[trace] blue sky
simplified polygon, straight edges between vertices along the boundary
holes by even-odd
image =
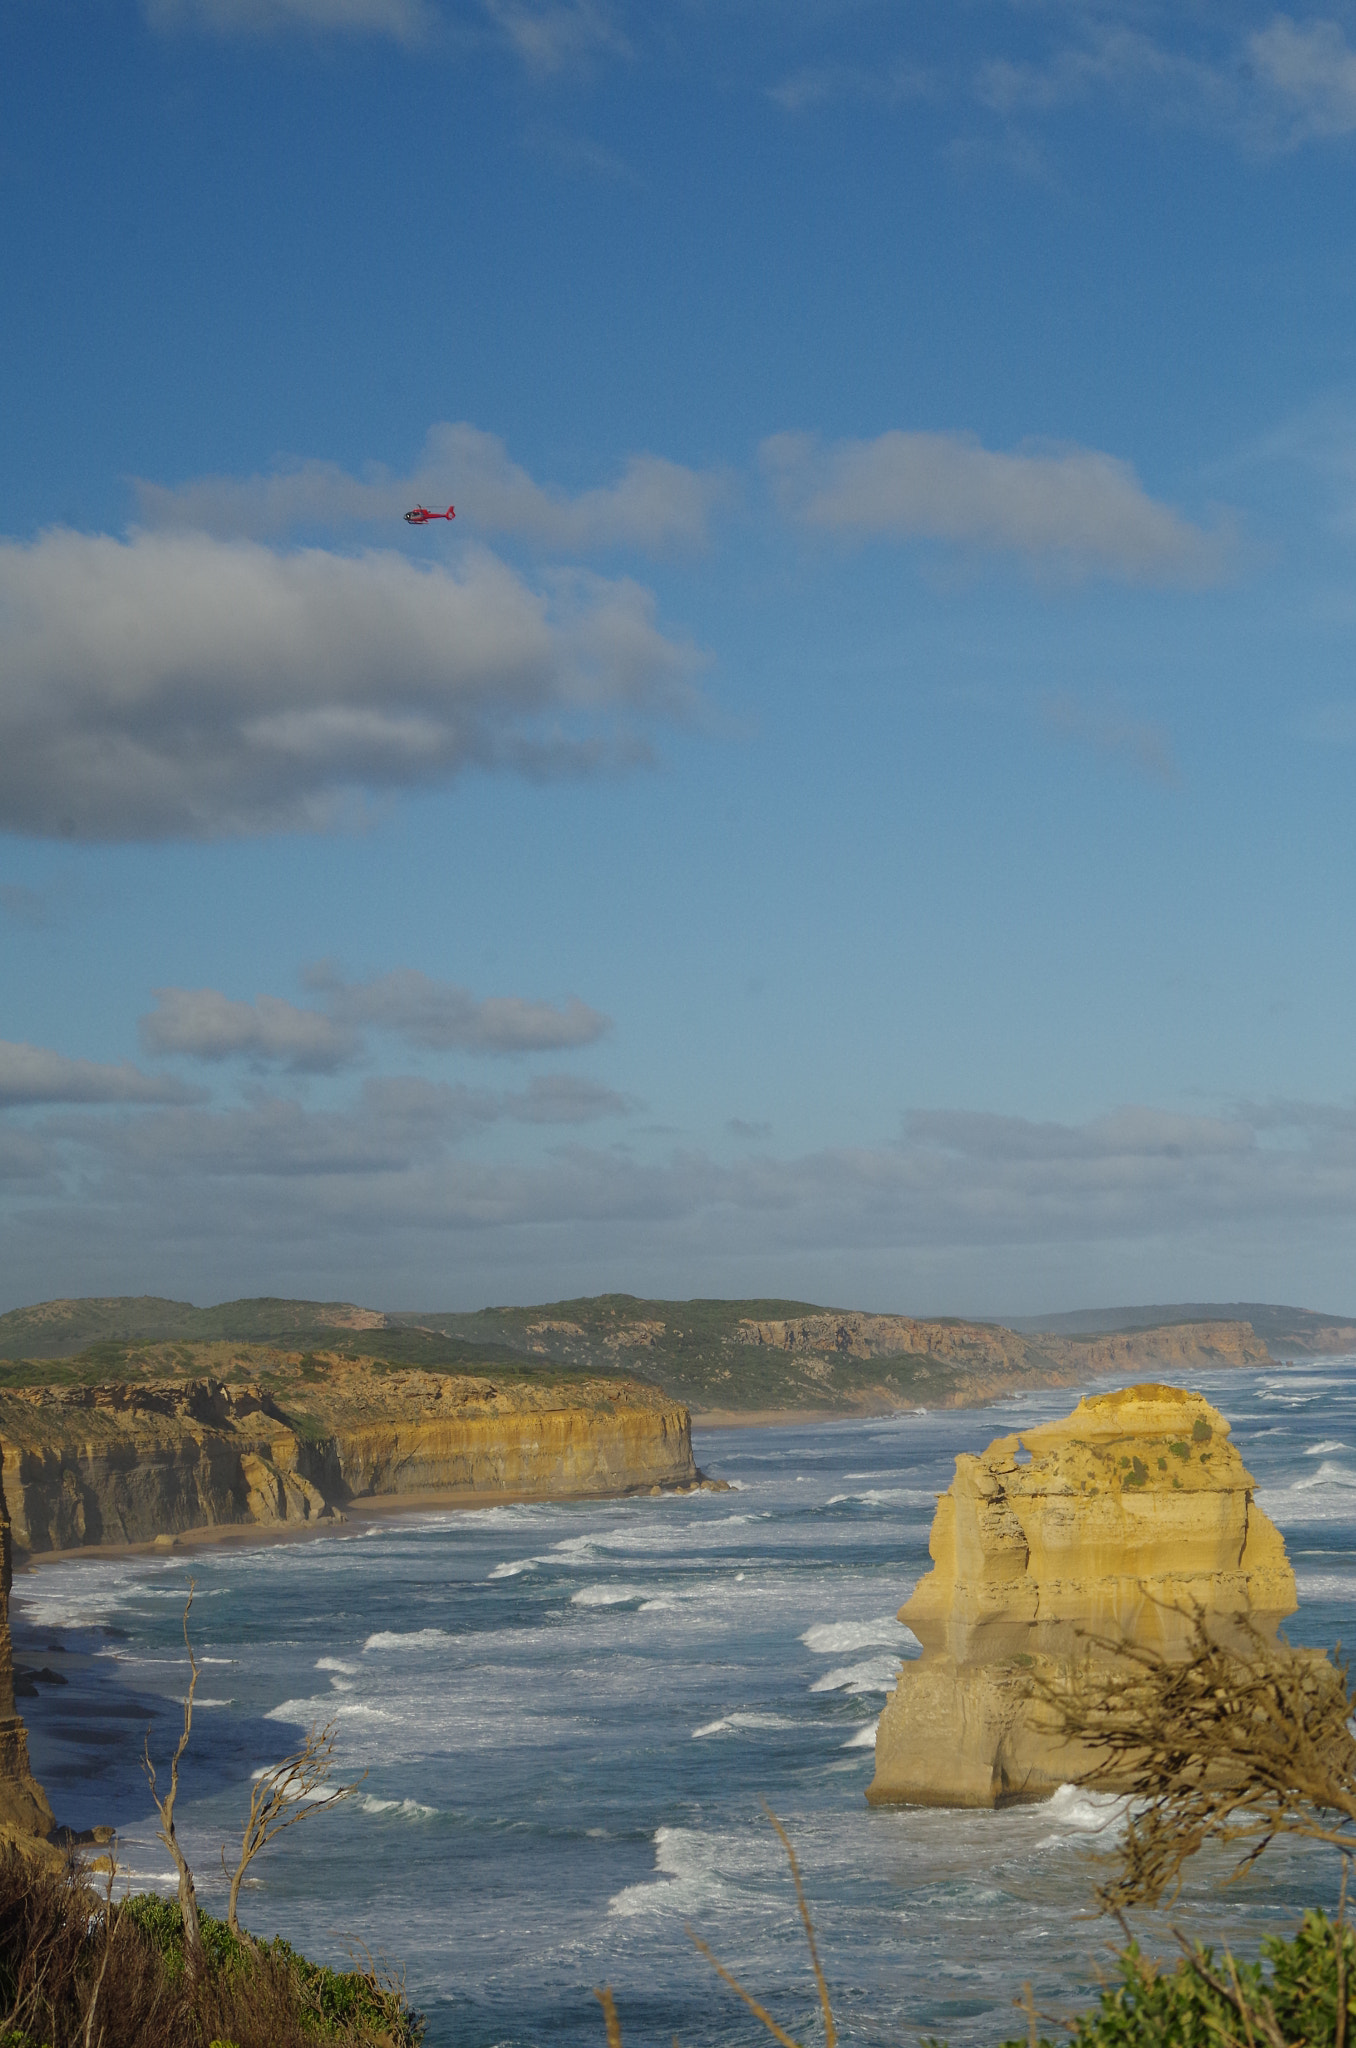
[[[1354,562],[1356,558],[1356,9],[1066,4],[537,0],[19,0],[0,29],[0,1306],[73,1293],[304,1294],[430,1308],[591,1292],[778,1294],[920,1312],[997,1314],[1144,1300],[1269,1298],[1356,1309]],[[458,507],[453,525],[405,526],[414,502]]]

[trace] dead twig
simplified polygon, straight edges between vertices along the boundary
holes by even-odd
[[[800,2044],[789,2035],[726,1967],[721,1964],[707,1944],[689,1926],[686,1931],[693,1944],[708,1960],[719,1977],[731,1987],[783,2048],[800,2048]]]
[[[812,1922],[795,1853],[788,1836],[765,1800],[763,1807],[785,1850],[791,1871],[799,1909],[808,1942],[825,2029],[825,2048],[836,2048],[837,2036],[826,1983],[819,1960]],[[706,1957],[719,1977],[730,1986],[783,2048],[801,2048],[798,2044],[717,1958],[709,1947],[690,1926],[685,1930],[696,1948]]]
[[[1247,1616],[1234,1617],[1227,1643],[1212,1633],[1199,1607],[1191,1615],[1186,1651],[1173,1656],[1141,1644],[1089,1637],[1090,1657],[1054,1676],[1034,1676],[1031,1693],[1050,1715],[1056,1734],[1091,1751],[1095,1760],[1080,1782],[1129,1793],[1131,1806],[1112,1877],[1096,1893],[1104,1910],[1156,1902],[1178,1890],[1187,1861],[1210,1842],[1242,1849],[1234,1876],[1245,1872],[1280,1834],[1295,1835],[1334,1846],[1346,1857],[1356,1852],[1356,1742],[1348,1725],[1356,1705],[1349,1692],[1347,1666],[1314,1652],[1266,1640]]]
[[[221,1852],[222,1867],[230,1882],[227,1924],[232,1935],[252,1944],[252,1939],[238,1925],[239,1890],[251,1863],[273,1837],[304,1819],[329,1810],[356,1793],[369,1774],[364,1770],[360,1778],[317,1799],[316,1794],[328,1781],[333,1768],[333,1748],[339,1727],[333,1720],[322,1728],[314,1723],[302,1747],[262,1773],[252,1786],[250,1808],[242,1835],[240,1857],[233,1875],[227,1870],[224,1845]]]
[[[776,1832],[787,1855],[812,1962],[825,2028],[825,2048],[836,2048],[836,2032],[825,1979],[818,1956],[813,1927],[805,1896],[797,1857],[788,1836],[767,1802],[762,1801],[763,1809]]]
[[[200,1974],[205,1961],[193,1877],[175,1832],[174,1809],[179,1787],[179,1766],[190,1740],[194,1699],[199,1673],[189,1634],[189,1618],[197,1582],[191,1578],[181,1624],[191,1672],[189,1690],[185,1699],[183,1730],[171,1760],[169,1792],[163,1798],[157,1791],[157,1775],[149,1753],[149,1732],[143,1747],[143,1766],[161,1824],[158,1833],[172,1857],[178,1874],[178,1898],[184,1931],[185,1967],[190,1979]]]
[[[595,1989],[595,1996],[603,2007],[608,2048],[622,2048],[622,2036],[612,1991],[608,1985]]]
[[[93,2036],[93,2025],[107,1969],[114,1936],[113,1891],[116,1875],[116,1861],[114,1855],[110,1852],[103,1913],[104,1942],[100,1967],[93,1989],[85,2024],[84,2048],[99,2048],[105,2030],[101,2026],[97,2042]]]

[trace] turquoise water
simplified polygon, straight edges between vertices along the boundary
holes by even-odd
[[[17,1655],[69,1677],[23,1703],[35,1767],[61,1819],[77,1827],[112,1820],[134,1883],[169,1885],[137,1756],[147,1727],[157,1760],[170,1754],[186,1675],[178,1625],[190,1566],[198,1582],[193,1634],[203,1667],[179,1822],[205,1905],[224,1904],[219,1852],[242,1828],[250,1773],[289,1750],[312,1720],[337,1718],[342,1771],[368,1774],[355,1800],[292,1831],[267,1852],[241,1906],[246,1924],[342,1963],[348,1937],[403,1963],[435,2048],[603,2041],[594,1985],[613,1984],[628,2045],[750,2041],[759,2031],[685,1936],[690,1924],[801,2039],[817,2038],[812,1980],[785,1862],[759,1803],[768,1801],[797,1844],[844,2039],[868,2044],[942,2033],[954,2043],[993,2042],[1022,2028],[1010,2002],[1029,1978],[1044,2009],[1065,2009],[1095,1982],[1109,1930],[1087,1916],[1088,1852],[1107,1823],[1107,1805],[1077,1793],[1006,1814],[868,1810],[872,1729],[900,1659],[916,1649],[893,1615],[923,1569],[935,1493],[949,1482],[955,1453],[1071,1407],[1062,1391],[971,1412],[698,1436],[698,1461],[735,1491],[604,1504],[506,1507],[381,1518],[311,1542],[208,1548],[192,1556],[61,1563],[19,1576],[13,1592]],[[1291,1638],[1326,1644],[1351,1633],[1356,1609],[1356,1358],[1311,1367],[1193,1377],[1224,1412],[1290,1549],[1303,1596]],[[1327,1863],[1313,1851],[1283,1853],[1224,1902],[1200,1881],[1177,1914],[1245,1946],[1332,1888]]]

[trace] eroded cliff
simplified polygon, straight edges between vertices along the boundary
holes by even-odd
[[[958,1456],[953,1484],[939,1500],[929,1543],[934,1566],[899,1613],[924,1646],[921,1659],[905,1667],[879,1723],[871,1802],[987,1806],[1043,1797],[1091,1767],[1095,1759],[1056,1739],[1030,1697],[1031,1674],[1095,1654],[1084,1633],[1153,1644],[1171,1654],[1185,1643],[1197,1607],[1225,1634],[1241,1615],[1268,1634],[1296,1605],[1295,1581],[1279,1532],[1254,1502],[1254,1483],[1229,1439],[1229,1424],[1203,1397],[1160,1384],[1083,1398],[1069,1418],[993,1442],[982,1456]]]
[[[393,1494],[570,1496],[612,1494],[697,1484],[687,1410],[654,1388],[628,1380],[498,1383],[468,1376],[388,1368],[312,1355],[284,1362],[268,1381],[228,1384],[218,1379],[0,1391],[0,1452],[16,1542],[28,1552],[147,1540],[230,1524],[296,1525],[331,1520],[353,1501]]]
[[[34,1778],[29,1764],[25,1726],[15,1710],[9,1607],[12,1567],[11,1528],[3,1490],[0,1486],[0,1838],[44,1839],[54,1826],[54,1816],[42,1788]]]

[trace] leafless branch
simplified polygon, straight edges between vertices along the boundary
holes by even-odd
[[[193,1876],[176,1836],[174,1812],[179,1786],[179,1767],[190,1740],[194,1699],[199,1673],[189,1634],[189,1618],[196,1586],[196,1581],[190,1578],[188,1595],[183,1614],[183,1634],[191,1671],[189,1689],[184,1704],[183,1730],[171,1760],[169,1792],[163,1797],[157,1792],[157,1775],[150,1755],[148,1733],[143,1750],[143,1766],[160,1819],[159,1835],[172,1856],[178,1875],[178,1898],[184,1931],[186,1969],[190,1977],[196,1976],[203,1967],[204,1957]]]
[[[105,2030],[101,2027],[97,2039],[93,2033],[94,2022],[112,1947],[114,1935],[113,1891],[116,1877],[116,1858],[110,1851],[102,1918],[104,1939],[100,1966],[91,1996],[84,2033],[84,2048],[99,2048]]]
[[[623,2048],[621,2030],[610,1985],[595,1989],[595,1996],[603,2007],[608,2048]]]
[[[802,1920],[808,1941],[825,2028],[825,2048],[836,2048],[836,2029],[829,2001],[827,1987],[819,1961],[812,1923],[805,1896],[797,1859],[788,1836],[767,1803],[763,1802],[764,1808],[787,1854]],[[783,2048],[800,2048],[795,2041],[717,1958],[709,1947],[689,1926],[686,1931],[694,1946],[705,1956],[721,1979],[729,1985]]]
[[[1178,1890],[1187,1861],[1210,1842],[1242,1849],[1234,1877],[1249,1867],[1279,1835],[1296,1835],[1356,1854],[1356,1740],[1349,1725],[1356,1703],[1349,1693],[1347,1666],[1312,1651],[1265,1639],[1247,1616],[1234,1617],[1227,1644],[1214,1635],[1200,1609],[1193,1613],[1185,1652],[1172,1657],[1144,1645],[1089,1636],[1090,1658],[1051,1677],[1033,1677],[1032,1695],[1048,1711],[1058,1735],[1087,1747],[1096,1759],[1081,1781],[1093,1787],[1109,1785],[1129,1795],[1130,1809],[1112,1875],[1096,1894],[1105,1910],[1155,1903]]]
[[[328,1810],[355,1794],[368,1775],[316,1797],[328,1781],[334,1765],[333,1748],[339,1727],[336,1721],[322,1727],[314,1723],[302,1747],[260,1775],[252,1787],[250,1809],[241,1840],[240,1858],[230,1883],[227,1923],[232,1935],[248,1940],[238,1923],[238,1899],[241,1885],[251,1862],[275,1836],[304,1819]],[[224,1847],[221,1860],[226,1869]]]

